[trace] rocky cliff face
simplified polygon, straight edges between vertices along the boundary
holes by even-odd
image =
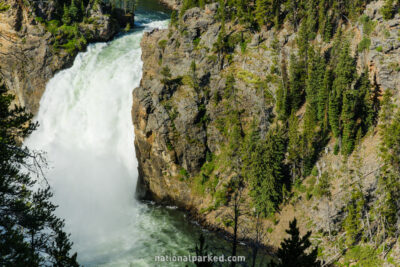
[[[182,5],[183,1],[181,0],[163,0],[159,1],[166,5],[170,7],[172,9],[180,9],[178,8]]]
[[[132,114],[135,131],[135,143],[140,173],[140,184],[148,196],[160,201],[168,201],[195,212],[210,225],[217,228],[227,229],[220,218],[228,212],[226,206],[218,204],[218,194],[228,191],[234,167],[240,163],[230,162],[225,147],[231,145],[228,137],[235,119],[240,121],[245,132],[255,120],[263,136],[268,131],[277,88],[273,75],[276,69],[287,62],[290,54],[297,52],[296,39],[297,35],[289,25],[284,25],[280,31],[265,30],[253,35],[233,22],[226,25],[226,34],[248,40],[242,47],[237,41],[229,58],[221,57],[214,49],[221,26],[216,20],[217,4],[206,5],[205,11],[195,7],[187,11],[182,19],[183,23],[179,29],[157,30],[145,34],[142,43],[144,67],[141,85],[133,91],[134,100]],[[283,207],[273,222],[266,220],[265,225],[273,230],[263,242],[276,246],[282,238],[289,220],[294,216],[299,217],[303,231],[312,228],[314,232],[327,232],[338,231],[343,220],[343,212],[349,195],[346,174],[351,167],[352,158],[345,163],[342,157],[334,154],[333,143],[329,143],[317,163],[317,180],[323,171],[327,171],[334,176],[331,198],[309,200],[301,191],[296,199]],[[365,13],[374,23],[374,29],[369,37],[371,42],[369,49],[359,50],[359,44],[365,35],[363,22],[342,26],[342,30],[350,36],[352,53],[357,56],[357,68],[359,72],[368,67],[371,82],[382,91],[386,89],[399,89],[400,83],[400,16],[385,22],[379,12],[383,1],[375,1],[367,6]],[[379,135],[376,131],[362,141],[360,153],[364,155],[361,170],[364,175],[362,180],[364,193],[373,201],[377,185],[376,174],[379,168],[378,149]],[[233,73],[236,78],[234,108],[226,102],[228,73]],[[330,47],[332,43],[324,43],[318,35],[314,42],[322,51]],[[339,249],[335,247],[325,254],[325,260],[332,259],[339,254]],[[210,166],[210,157],[219,164]],[[329,247],[329,239],[321,239]],[[299,118],[305,110],[299,110]]]
[[[9,89],[16,95],[16,99],[19,104],[26,107],[30,111],[34,113],[38,110],[40,99],[44,91],[46,83],[58,71],[71,65],[77,52],[70,53],[65,49],[56,49],[53,47],[54,37],[37,18],[38,16],[51,21],[54,10],[53,1],[44,2],[37,3],[33,2],[14,0],[10,0],[4,3],[7,7],[0,11],[0,74]],[[86,42],[97,41],[105,41],[109,40],[118,32],[119,26],[117,22],[102,12],[101,7],[91,13],[91,23],[81,23],[78,30],[86,36]],[[84,49],[87,43],[85,43],[79,49]]]

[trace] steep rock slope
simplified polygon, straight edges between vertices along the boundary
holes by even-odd
[[[234,22],[225,24],[226,35],[238,38],[229,58],[223,57],[214,51],[222,25],[217,20],[218,4],[206,5],[205,11],[195,7],[187,11],[182,18],[183,24],[178,31],[173,27],[167,30],[155,30],[145,35],[142,41],[144,67],[141,85],[133,91],[134,100],[132,114],[135,131],[135,142],[140,174],[140,186],[147,196],[160,201],[168,201],[194,212],[211,227],[231,231],[223,217],[230,213],[229,200],[225,198],[231,189],[231,183],[241,162],[230,162],[232,148],[236,145],[229,136],[235,134],[236,121],[240,121],[241,130],[246,132],[256,123],[262,137],[266,135],[271,123],[278,85],[275,81],[274,73],[289,61],[290,54],[297,53],[296,34],[290,26],[285,24],[280,31],[264,30],[256,34],[250,33]],[[376,198],[377,182],[380,163],[378,154],[379,132],[375,130],[362,139],[360,149],[349,158],[334,154],[335,142],[329,142],[316,163],[314,174],[293,190],[293,194],[272,220],[265,220],[265,227],[272,230],[262,242],[276,247],[283,237],[289,220],[296,216],[301,222],[302,230],[313,229],[315,239],[325,250],[321,257],[328,262],[334,261],[344,253],[339,241],[348,202],[352,191],[349,175],[357,168],[361,173],[362,190],[372,204]],[[368,38],[370,42],[369,49],[358,49],[365,36],[365,23],[359,22],[343,25],[342,29],[349,37],[352,55],[356,56],[358,74],[368,67],[371,83],[382,92],[388,89],[395,89],[397,100],[400,83],[400,63],[399,14],[390,20],[384,20],[379,12],[383,1],[374,1],[366,7],[364,14],[375,24]],[[325,171],[332,177],[328,196],[308,198],[306,190],[313,179],[318,181]],[[317,36],[313,42],[322,52],[333,45],[323,42],[321,36]],[[227,102],[230,95],[229,76],[232,72],[235,78],[234,98]],[[357,155],[362,155],[360,166],[356,165]],[[303,107],[297,114],[300,119],[304,116]],[[397,245],[393,251],[398,254]],[[330,236],[333,231],[336,237]],[[248,197],[245,202],[251,202]]]
[[[0,12],[0,74],[7,86],[15,95],[18,103],[34,113],[38,110],[40,98],[44,91],[46,83],[58,71],[69,66],[72,63],[78,50],[83,50],[88,42],[95,41],[106,41],[111,39],[118,31],[119,27],[118,22],[107,15],[105,15],[100,7],[95,11],[89,7],[90,13],[89,19],[87,23],[81,23],[78,29],[85,37],[86,41],[81,44],[80,48],[74,51],[68,51],[62,48],[56,49],[53,46],[55,38],[42,22],[44,20],[48,21],[52,20],[55,7],[53,1],[43,2],[10,0],[5,2],[0,2],[4,8]]]

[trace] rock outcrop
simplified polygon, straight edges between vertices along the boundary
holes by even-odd
[[[160,0],[160,2],[166,5],[172,9],[176,9],[176,10],[180,8],[183,2],[183,0]]]
[[[215,50],[221,25],[216,19],[218,4],[206,5],[206,9],[192,8],[184,14],[179,30],[171,27],[167,30],[154,30],[144,35],[142,42],[143,76],[140,86],[134,90],[132,115],[135,128],[135,142],[140,174],[140,188],[151,198],[161,201],[171,202],[195,213],[211,227],[228,230],[221,219],[228,209],[222,205],[217,205],[219,193],[228,190],[235,162],[219,167],[208,165],[208,157],[218,156],[221,161],[230,161],[223,147],[230,145],[224,133],[231,131],[229,120],[240,120],[244,129],[249,129],[252,122],[256,122],[263,136],[269,129],[277,85],[274,81],[274,71],[288,62],[290,54],[297,53],[296,34],[289,25],[284,25],[280,31],[265,30],[253,35],[234,22],[226,24],[226,35],[238,37],[229,57],[220,56]],[[368,67],[371,82],[381,90],[394,89],[399,93],[400,83],[400,15],[396,15],[393,20],[384,21],[379,11],[383,1],[374,1],[366,7],[365,13],[375,25],[369,37],[365,36],[362,22],[342,26],[342,30],[349,36],[353,55],[357,55],[357,68],[359,73]],[[303,195],[290,205],[283,206],[280,213],[275,218],[278,223],[264,222],[274,230],[264,242],[276,246],[282,238],[289,219],[296,215],[301,220],[302,231],[312,226],[314,231],[329,232],[340,230],[349,193],[348,182],[343,170],[349,167],[340,156],[333,153],[334,144],[330,142],[317,163],[318,177],[323,170],[335,174],[335,181],[331,193],[336,197],[307,200]],[[379,135],[376,131],[363,140],[361,152],[364,156],[361,172],[365,175],[362,181],[365,194],[373,201],[377,185],[377,173],[379,168],[378,149]],[[236,96],[233,109],[223,101],[227,94],[227,82],[230,73],[234,73],[236,80],[234,88]],[[323,42],[318,35],[313,43],[323,51],[333,44]],[[371,42],[369,49],[359,49],[359,44],[364,37],[369,38]],[[332,250],[326,257],[336,256],[337,250]],[[244,45],[240,45],[239,39],[247,39]],[[299,111],[299,117],[304,113],[304,109]]]
[[[36,113],[38,109],[40,100],[48,80],[53,77],[56,72],[70,66],[75,58],[76,52],[69,52],[65,49],[55,49],[53,46],[54,38],[37,16],[49,20],[53,19],[53,14],[55,7],[53,1],[43,2],[24,2],[17,0],[10,0],[5,3],[8,5],[7,9],[0,11],[0,74],[9,89],[15,94],[17,102],[21,105],[26,107],[31,112]],[[102,12],[101,7],[95,10],[91,10],[90,18],[88,23],[80,23],[79,30],[86,37],[86,41],[80,48],[81,50],[85,49],[87,43],[97,41],[108,41],[118,32],[119,28],[118,22]]]

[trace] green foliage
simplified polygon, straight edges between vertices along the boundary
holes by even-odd
[[[344,262],[345,266],[348,266],[352,264],[356,261],[356,266],[371,267],[382,266],[383,262],[380,258],[379,254],[379,250],[378,250],[372,246],[368,245],[359,245],[353,247],[349,250],[346,253],[344,257]]]
[[[326,67],[322,85],[320,89],[319,91],[318,89],[318,114],[317,116],[319,121],[322,122],[324,131],[328,130],[328,121],[329,99],[329,95],[331,91],[332,86],[333,76],[331,69],[328,67]]]
[[[395,0],[385,0],[385,2],[383,6],[380,11],[385,20],[388,20],[393,18],[395,13],[395,5],[394,7]]]
[[[214,206],[216,208],[222,205],[227,205],[228,203],[229,198],[227,197],[229,196],[228,193],[227,185],[224,185],[222,189],[216,192],[214,196],[215,199]]]
[[[27,137],[38,126],[31,123],[32,115],[25,113],[25,109],[12,105],[14,97],[8,94],[4,85],[0,82],[0,256],[0,266],[79,266],[76,260],[77,254],[70,255],[72,244],[69,240],[69,236],[63,231],[64,222],[53,214],[57,207],[49,201],[53,196],[49,187],[38,185],[37,179],[45,179],[37,172],[38,178],[32,178],[30,173],[26,171],[33,159],[40,165],[44,164],[39,155],[25,147],[19,145],[18,139]]]
[[[374,31],[376,24],[376,22],[372,21],[367,15],[363,15],[360,17],[360,21],[363,27],[363,34],[367,36],[368,36]]]
[[[289,76],[290,97],[289,98],[291,102],[290,106],[291,106],[293,110],[297,110],[300,107],[304,100],[305,87],[306,79],[306,69],[305,62],[299,60],[296,56],[292,54],[290,63]]]
[[[158,43],[158,47],[164,51],[167,45],[167,40],[160,40]]]
[[[176,10],[173,10],[171,13],[171,17],[170,22],[172,26],[177,26],[178,22],[178,15]]]
[[[318,197],[329,197],[331,196],[330,189],[330,178],[328,173],[324,171],[319,179],[319,181],[314,187],[314,195]]]
[[[299,128],[299,121],[297,117],[293,111],[289,120],[288,144],[287,147],[287,157],[286,157],[288,164],[290,167],[290,174],[292,178],[292,183],[301,177],[301,167],[302,159],[301,150],[299,149],[299,145],[301,142],[301,138]]]
[[[322,264],[317,260],[318,252],[318,247],[313,248],[307,253],[311,246],[312,245],[310,241],[311,231],[307,232],[302,238],[300,235],[299,229],[297,226],[297,222],[296,218],[289,223],[289,228],[286,232],[289,236],[289,238],[285,238],[281,244],[281,247],[278,249],[277,256],[279,259],[279,263],[273,263],[268,266],[287,267],[318,267]]]
[[[184,179],[188,179],[190,176],[188,172],[185,168],[182,167],[179,172],[180,177]]]
[[[394,112],[396,107],[392,102],[392,95],[390,91],[386,91],[382,101],[381,124],[382,137],[380,147],[380,155],[384,163],[380,170],[380,174],[378,186],[379,198],[376,204],[376,212],[379,218],[382,218],[381,223],[385,230],[383,235],[394,236],[396,232],[398,221],[397,212],[399,208],[399,205],[396,199],[400,198],[400,180],[399,182],[400,173],[400,111]]]
[[[350,203],[346,207],[347,215],[344,221],[344,228],[346,232],[346,245],[351,246],[358,241],[362,230],[362,221],[365,205],[365,200],[362,191],[358,188],[353,188]]]
[[[69,9],[65,3],[64,5],[64,10],[62,18],[62,22],[67,25],[70,25],[72,21],[72,20]]]
[[[282,129],[279,128],[268,132],[265,140],[259,140],[257,133],[253,133],[249,141],[250,142],[249,146],[253,147],[249,153],[245,163],[245,176],[250,184],[250,194],[257,212],[265,216],[273,215],[282,199],[282,186],[285,182],[285,175],[286,167],[284,163],[285,153],[285,141],[283,138],[283,134]]]
[[[11,6],[3,2],[0,2],[0,12],[4,12],[8,10],[10,7]]]
[[[359,44],[358,45],[358,51],[361,52],[365,50],[368,50],[371,44],[371,40],[367,37],[363,37],[363,38]]]
[[[203,234],[200,234],[199,239],[195,246],[194,250],[196,255],[196,257],[201,258],[206,257],[210,254],[208,250],[208,246],[207,246],[205,238]],[[210,262],[196,261],[195,264],[198,267],[209,267],[213,266],[212,262]]]
[[[309,41],[314,39],[317,33],[320,32],[326,42],[330,40],[338,25],[349,20],[355,20],[363,11],[369,0],[344,0],[339,3],[334,1],[322,0],[323,1],[307,0],[298,1],[290,0],[252,0],[250,3],[244,0],[229,0],[225,1],[219,0],[183,0],[182,7],[180,13],[181,18],[188,8],[197,7],[203,8],[205,3],[215,2],[219,2],[220,6],[218,14],[218,19],[224,23],[229,20],[236,21],[243,25],[247,28],[253,30],[261,30],[262,27],[276,27],[278,30],[286,20],[296,29],[300,25],[300,39],[302,39],[301,58],[307,53]]]
[[[168,66],[164,66],[166,67],[163,67],[160,73],[163,76],[162,83],[167,84],[170,80],[172,76],[170,69]]]

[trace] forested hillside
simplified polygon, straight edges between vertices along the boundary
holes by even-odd
[[[136,143],[143,187],[150,193],[149,197],[175,203],[194,212],[212,228],[222,228],[241,238],[255,239],[253,228],[260,217],[267,232],[260,241],[277,248],[290,219],[297,216],[303,230],[313,230],[314,245],[319,245],[319,256],[324,262],[346,264],[356,261],[363,266],[380,266],[384,264],[398,264],[399,200],[400,171],[397,144],[399,140],[398,93],[400,77],[400,52],[399,1],[317,1],[313,0],[295,1],[263,0],[191,1],[183,1],[178,11],[173,12],[169,30],[151,32],[143,40],[144,75],[141,86],[134,92],[133,120],[135,125]]]

